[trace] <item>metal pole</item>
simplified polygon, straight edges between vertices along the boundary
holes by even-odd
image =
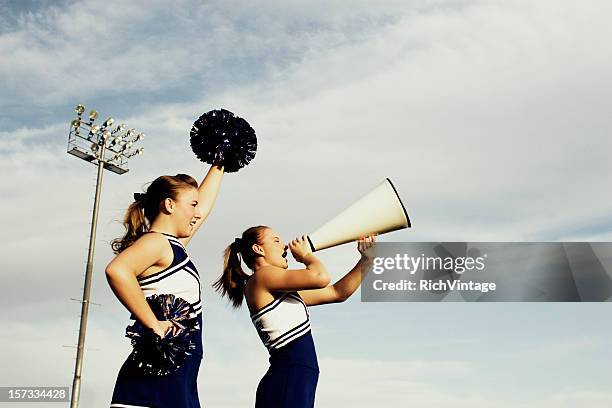
[[[91,228],[89,246],[84,288],[80,321],[79,336],[76,361],[73,383],[70,408],[78,408],[78,404],[80,395],[80,390],[83,358],[88,312],[90,300],[90,291],[92,278],[94,251],[97,224],[99,208],[99,204],[104,168],[104,163],[105,143],[103,142],[100,147],[98,158],[98,168],[96,188]]]

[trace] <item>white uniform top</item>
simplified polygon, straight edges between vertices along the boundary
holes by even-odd
[[[172,294],[185,300],[193,306],[195,312],[189,317],[197,317],[202,311],[200,279],[197,269],[190,259],[184,247],[178,238],[167,234],[163,234],[168,240],[172,248],[174,256],[172,263],[165,269],[145,277],[138,277],[137,280],[146,298],[154,294]]]
[[[297,292],[287,292],[251,316],[254,325],[262,341],[269,351],[278,349],[309,332],[310,332],[309,312],[306,305]]]

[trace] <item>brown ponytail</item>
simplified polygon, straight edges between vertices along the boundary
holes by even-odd
[[[256,226],[245,230],[240,238],[236,238],[224,251],[224,262],[223,273],[219,279],[213,284],[213,288],[220,293],[222,297],[228,297],[235,309],[242,305],[244,297],[244,289],[250,276],[242,268],[241,263],[243,260],[249,269],[254,269],[255,260],[259,255],[252,250],[252,245],[260,243],[260,238],[267,226]]]
[[[183,189],[192,188],[198,188],[197,180],[188,175],[184,174],[178,174],[174,176],[161,176],[156,179],[150,184],[145,193],[134,193],[134,201],[128,208],[124,217],[123,224],[126,229],[125,235],[112,241],[111,246],[114,253],[118,254],[133,244],[141,236],[148,231],[152,222],[156,219],[160,212],[161,204],[167,197],[176,200],[179,192]]]

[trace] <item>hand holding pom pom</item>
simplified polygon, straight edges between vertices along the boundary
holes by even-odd
[[[171,321],[164,320],[162,321],[158,321],[159,324],[155,327],[150,329],[161,338],[168,336],[174,337],[178,334],[180,329]]]
[[[193,313],[193,307],[185,300],[170,294],[154,295],[147,298],[148,303],[158,320],[171,321],[175,328],[166,332],[164,337],[159,336],[151,329],[144,326],[138,321],[126,328],[126,337],[130,338],[133,347],[133,351],[130,357],[142,371],[145,376],[163,376],[177,370],[196,347],[193,334],[197,333],[200,329],[196,318],[189,318]]]
[[[192,150],[201,161],[211,164],[224,166],[224,170],[228,173],[235,172],[247,165],[255,156],[257,148],[257,139],[254,131],[247,121],[224,109],[208,111],[198,118],[194,123],[190,133],[190,139]]]

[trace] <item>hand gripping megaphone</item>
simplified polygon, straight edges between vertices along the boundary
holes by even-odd
[[[336,216],[308,236],[308,240],[313,252],[353,241],[371,234],[380,234],[410,227],[411,225],[408,215],[395,188],[390,179],[386,178],[385,180]]]

